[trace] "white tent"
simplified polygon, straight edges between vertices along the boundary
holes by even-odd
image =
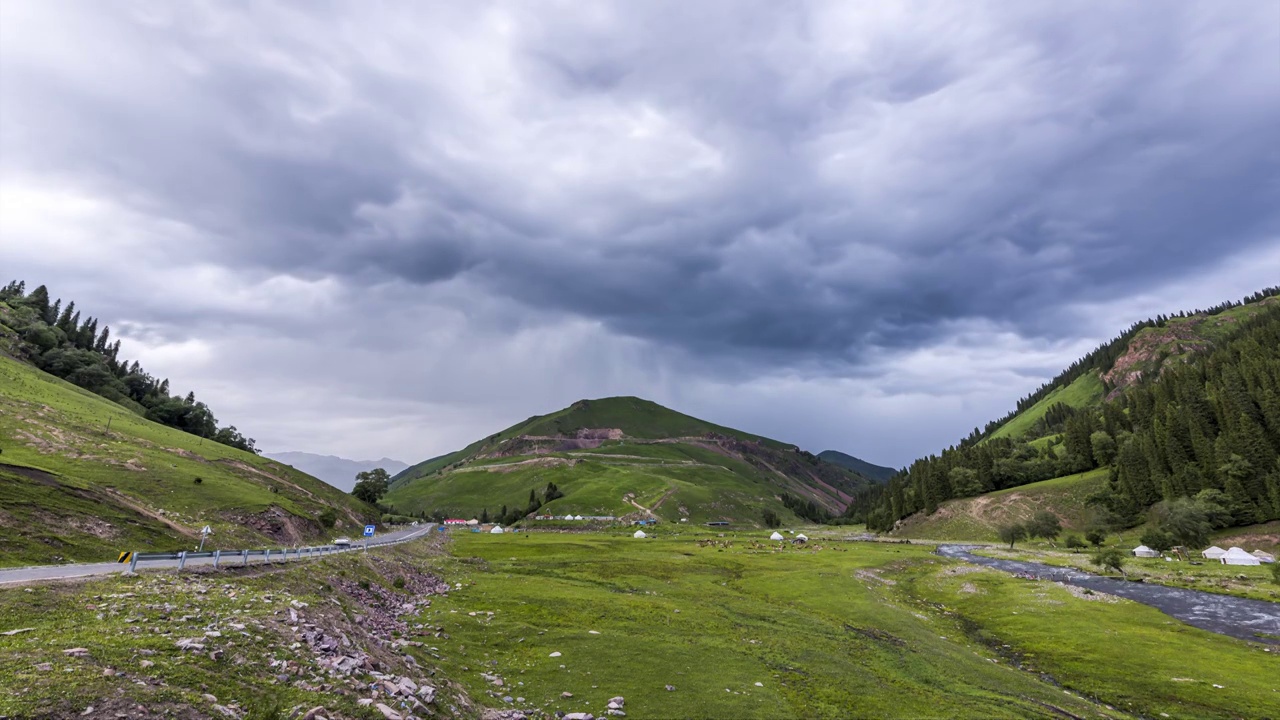
[[[772,541],[777,541],[785,539],[781,534],[775,531],[771,535],[769,539]]]
[[[1261,561],[1257,558],[1242,549],[1238,547],[1231,547],[1220,559],[1221,564],[1234,565],[1260,565]]]
[[[491,535],[492,534],[500,534],[504,533],[503,528],[499,526],[495,526],[489,531]]]
[[[467,525],[471,526],[475,526],[480,524],[478,520],[473,518],[467,521]]]
[[[1220,559],[1227,551],[1215,545],[1208,548],[1202,552],[1202,557],[1209,559]]]
[[[1261,550],[1254,550],[1251,554],[1263,563],[1274,563],[1276,560],[1275,556]]]
[[[642,530],[637,530],[633,535],[634,538],[641,539],[648,537]]]
[[[1141,545],[1131,551],[1135,557],[1154,558],[1159,557],[1159,553],[1144,545]]]
[[[807,542],[808,538],[803,534],[798,534],[794,539],[795,541],[802,542]]]

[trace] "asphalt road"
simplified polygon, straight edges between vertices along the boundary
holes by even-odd
[[[1122,597],[1151,606],[1192,626],[1241,639],[1280,645],[1280,603],[1257,600],[1147,583],[1140,583],[1094,575],[1078,570],[1029,562],[998,559],[974,555],[968,551],[975,546],[943,545],[937,549],[941,555],[1013,573],[1029,574],[1041,579],[1055,581]]]
[[[106,562],[99,563],[33,566],[0,569],[0,585],[67,579],[124,572],[130,565]],[[396,531],[376,536],[372,541],[372,546],[410,540],[426,535],[435,529],[435,523],[428,523],[423,526]],[[176,559],[138,561],[137,570],[175,568],[179,563]],[[186,561],[186,566],[212,565],[213,558],[191,558]],[[221,565],[240,565],[240,557],[228,554],[221,559]],[[364,538],[353,538],[353,548],[363,547]],[[251,564],[264,562],[262,557],[249,558]],[[303,560],[314,559],[303,556]],[[211,546],[209,550],[220,549]],[[315,559],[323,556],[317,555]]]

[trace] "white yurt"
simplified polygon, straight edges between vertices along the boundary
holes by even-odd
[[[1228,565],[1260,565],[1261,561],[1241,548],[1237,547],[1231,547],[1220,559],[1220,563]]]
[[[633,535],[634,538],[641,539],[648,537],[642,530],[637,530]]]
[[[473,518],[467,521],[467,525],[472,526],[476,526],[480,524],[478,519]]]
[[[1275,556],[1262,550],[1254,550],[1251,554],[1263,563],[1274,563],[1276,560]]]
[[[775,531],[771,535],[769,539],[772,541],[779,541],[785,538],[779,533]]]
[[[797,542],[807,542],[808,538],[803,534],[799,534],[793,539]]]
[[[492,534],[500,534],[504,533],[504,529],[499,526],[495,526],[489,531],[491,535]]]
[[[1202,552],[1202,557],[1209,559],[1220,559],[1227,551],[1215,545],[1208,548]]]
[[[1152,558],[1160,557],[1160,553],[1144,545],[1141,545],[1131,551],[1135,557]]]

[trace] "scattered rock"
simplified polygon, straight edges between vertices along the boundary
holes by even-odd
[[[72,657],[82,657],[87,656],[89,652],[87,648],[79,647],[62,650],[63,654]]]
[[[307,711],[303,716],[301,720],[316,720],[317,716],[323,713],[327,713],[327,710],[322,706],[317,706]]]
[[[591,713],[577,712],[565,714],[562,720],[595,720],[594,716]]]
[[[612,708],[616,705],[617,707],[614,709],[620,709],[624,707],[625,703],[625,698],[621,696],[617,696],[612,698],[608,701],[609,707]]]
[[[0,635],[7,636],[11,636],[23,633],[30,632],[35,630],[35,628],[27,627],[29,628],[23,628],[11,630],[0,633]]]
[[[218,698],[212,694],[206,693],[202,695],[203,699],[210,703],[217,703]]]
[[[555,652],[550,653],[549,657],[555,658],[560,657],[562,656],[562,652],[557,651]]]
[[[47,672],[53,670],[53,667],[51,663],[40,663],[34,667],[39,671]]]
[[[402,720],[402,717],[399,712],[386,705],[378,702],[375,706],[383,715],[386,720]]]
[[[573,697],[573,693],[565,691],[567,692],[562,692],[561,697],[563,699],[568,699]]]
[[[675,686],[668,684],[666,685],[665,686],[665,690],[669,692],[671,691],[675,691],[676,690]]]
[[[755,682],[754,685],[757,687],[763,687],[763,683],[759,682]]]
[[[153,666],[156,664],[152,661],[148,660],[142,660],[139,664],[141,668],[145,669]]]

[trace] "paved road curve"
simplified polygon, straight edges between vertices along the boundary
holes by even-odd
[[[998,559],[975,555],[970,552],[975,546],[941,545],[937,552],[941,555],[1014,573],[1028,573],[1047,580],[1056,581],[1122,597],[1151,606],[1195,627],[1242,639],[1280,645],[1280,603],[1242,598],[1194,590],[1102,577],[1074,569],[1051,566],[1038,563]]]
[[[50,566],[31,566],[15,568],[0,569],[0,587],[9,584],[66,579],[123,572],[129,566],[113,563],[92,563],[90,564],[73,564]],[[374,538],[374,543],[383,544],[408,540],[423,536],[435,529],[435,523],[429,523],[423,526],[387,533]],[[153,569],[176,568],[179,562],[174,559],[138,561],[138,569]],[[187,560],[187,566],[212,565],[212,558],[192,558]],[[235,555],[227,555],[221,559],[222,565],[239,565],[239,557]],[[358,539],[354,541],[354,547],[360,547],[363,541]],[[260,562],[262,558],[255,558],[254,561]]]

